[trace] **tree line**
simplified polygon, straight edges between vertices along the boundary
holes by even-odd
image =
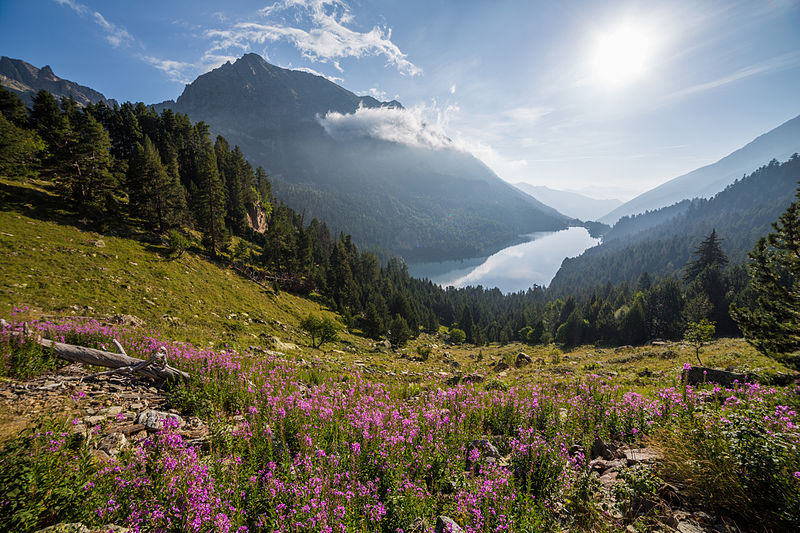
[[[30,111],[10,91],[0,91],[0,172],[10,176],[37,176],[48,180],[79,217],[99,227],[121,221],[153,236],[190,230],[199,231],[203,240],[196,245],[223,262],[236,259],[285,278],[304,281],[291,289],[308,294],[316,291],[342,317],[347,326],[375,339],[387,338],[398,346],[424,331],[434,333],[442,326],[463,331],[463,341],[479,346],[491,342],[558,343],[566,347],[593,343],[605,345],[639,344],[655,338],[680,339],[687,322],[710,319],[722,335],[738,334],[738,328],[728,312],[731,303],[747,303],[747,274],[742,265],[729,266],[715,230],[699,243],[682,276],[652,279],[646,272],[634,283],[609,284],[576,290],[565,298],[538,286],[511,295],[483,287],[445,288],[410,276],[404,263],[396,257],[381,265],[375,255],[359,250],[349,235],[333,236],[323,221],[309,220],[274,197],[270,180],[263,168],[252,168],[240,150],[219,136],[213,142],[207,125],[166,109],[160,114],[141,103],[109,106],[103,103],[80,107],[70,98],[57,101],[49,92],[39,92]],[[260,215],[266,222],[266,228],[253,227]]]

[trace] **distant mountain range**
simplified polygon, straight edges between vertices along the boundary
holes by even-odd
[[[635,282],[644,271],[656,278],[670,275],[679,276],[699,242],[714,230],[723,239],[722,247],[733,264],[744,262],[758,239],[772,230],[771,226],[795,198],[800,176],[800,157],[794,157],[781,165],[774,161],[730,185],[710,199],[684,200],[671,206],[631,217],[623,217],[604,237],[603,243],[584,252],[581,256],[565,259],[549,287],[557,294],[573,294],[576,289],[591,289],[609,283]]]
[[[563,229],[574,221],[499,179],[492,170],[470,154],[457,150],[450,140],[421,124],[417,130],[408,124],[406,112],[398,101],[382,102],[368,96],[358,96],[320,76],[270,65],[256,54],[248,54],[233,63],[228,63],[195,79],[176,100],[154,105],[156,110],[170,109],[188,115],[192,120],[208,122],[213,133],[222,135],[238,146],[253,164],[263,166],[273,178],[277,196],[309,218],[318,217],[335,230],[352,234],[355,241],[368,248],[384,250],[410,260],[438,260],[480,256],[498,250],[525,233]]]
[[[615,199],[597,199],[575,192],[552,189],[545,186],[537,186],[522,182],[518,182],[513,185],[545,204],[554,208],[565,215],[587,221],[595,221],[612,210],[622,205],[622,201]]]
[[[105,102],[112,106],[115,102],[106,98],[102,93],[68,80],[63,79],[55,75],[50,66],[45,66],[40,69],[22,60],[1,56],[0,61],[0,84],[19,96],[28,106],[32,105],[33,97],[41,90],[45,90],[60,98],[72,96],[81,105],[92,103]]]
[[[705,166],[671,180],[634,198],[602,217],[600,221],[612,225],[623,216],[637,214],[667,206],[685,199],[708,198],[721,191],[736,180],[754,171],[771,160],[786,161],[791,155],[800,151],[800,115],[755,139],[746,145],[713,164]]]

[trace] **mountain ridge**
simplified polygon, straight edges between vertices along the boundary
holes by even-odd
[[[117,103],[112,99],[108,99],[101,93],[89,87],[56,76],[48,64],[40,69],[25,61],[2,56],[0,60],[0,84],[19,96],[28,106],[32,106],[33,98],[40,90],[46,90],[58,98],[72,96],[81,107],[91,103],[105,102],[110,105]]]
[[[576,192],[554,189],[544,186],[533,185],[523,182],[516,182],[514,186],[545,204],[554,208],[565,215],[583,220],[596,220],[610,211],[622,205],[623,201],[615,199],[598,199]]]
[[[433,260],[476,256],[500,249],[524,233],[562,229],[575,221],[502,181],[491,169],[472,155],[455,149],[411,145],[376,137],[368,127],[360,122],[359,110],[398,112],[404,109],[398,101],[382,102],[368,96],[360,96],[320,76],[273,66],[256,54],[247,54],[235,62],[229,62],[195,79],[175,101],[166,101],[152,106],[158,111],[168,108],[210,125],[212,131],[239,146],[252,163],[263,166],[272,177],[275,192],[295,208],[327,222],[333,229],[353,235],[353,239],[366,247],[382,249],[410,260]],[[358,134],[338,139],[328,133],[321,122],[332,112],[345,116]],[[337,196],[328,202],[325,195]]]
[[[636,197],[602,217],[600,221],[612,225],[623,216],[636,214],[670,205],[681,200],[699,197],[708,198],[721,191],[736,180],[754,171],[771,160],[786,161],[793,153],[800,152],[800,115],[757,137],[750,142],[714,163],[699,168],[670,180]]]

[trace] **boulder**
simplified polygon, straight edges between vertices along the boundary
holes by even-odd
[[[518,369],[529,364],[533,361],[528,355],[523,352],[519,352],[516,358],[515,365]]]
[[[496,363],[494,367],[494,371],[499,373],[509,369],[509,365],[507,364],[503,361],[500,361]]]
[[[454,521],[450,518],[446,516],[438,516],[436,520],[435,533],[464,533],[464,530]]]
[[[694,385],[706,383],[717,383],[722,386],[732,386],[735,381],[741,384],[751,380],[750,375],[721,370],[705,367],[692,367],[683,370],[682,375],[683,382],[690,385]]]
[[[152,431],[156,431],[162,429],[164,426],[164,421],[167,419],[172,419],[177,421],[179,428],[185,424],[181,417],[176,414],[158,411],[150,409],[142,412],[138,414],[135,420],[135,423],[144,425],[147,430]]]

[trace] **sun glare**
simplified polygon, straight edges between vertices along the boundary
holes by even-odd
[[[648,31],[633,24],[625,24],[598,36],[593,51],[593,66],[596,78],[607,85],[617,87],[630,84],[643,76],[646,72],[651,54],[653,41]]]

